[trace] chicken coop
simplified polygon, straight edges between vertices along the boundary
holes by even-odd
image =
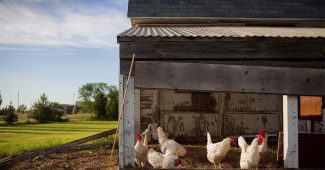
[[[227,0],[202,0],[198,1],[190,0],[129,0],[128,9],[128,16],[131,20],[132,26],[117,36],[120,52],[119,100],[121,105],[125,88],[127,92],[124,108],[123,120],[120,124],[119,141],[119,164],[121,168],[126,167],[133,164],[135,137],[135,133],[144,130],[149,123],[155,122],[175,138],[186,141],[201,140],[208,130],[214,138],[221,138],[234,135],[254,135],[260,129],[266,129],[270,135],[278,136],[278,132],[283,132],[283,152],[284,168],[299,168],[300,162],[298,135],[298,129],[303,129],[306,124],[305,120],[300,120],[300,96],[325,96],[325,20],[322,9],[322,0],[277,1],[269,0],[259,1],[247,0],[243,1]],[[133,54],[135,55],[135,61],[127,89],[126,84]],[[321,122],[325,119],[321,112]]]

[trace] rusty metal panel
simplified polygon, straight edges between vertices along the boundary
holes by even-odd
[[[322,97],[310,96],[300,96],[300,117],[307,117],[305,118],[312,117],[319,117],[321,120],[322,110]]]
[[[200,137],[205,136],[207,131],[209,131],[213,137],[217,136],[219,132],[219,128],[218,124],[220,123],[217,113],[207,113],[203,114],[198,112],[183,112],[165,111],[163,116],[165,124],[163,126],[170,135],[178,137]]]
[[[249,112],[268,113],[281,112],[282,102],[281,95],[262,94],[242,93],[225,93],[225,110],[228,111]]]
[[[228,113],[224,115],[223,120],[223,134],[224,136],[235,135],[242,135],[255,134],[261,129],[265,129],[270,133],[277,133],[279,129],[279,114],[252,114],[248,113],[240,114],[234,114]]]

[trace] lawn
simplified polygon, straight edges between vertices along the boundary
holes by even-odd
[[[116,128],[118,122],[114,121],[72,121],[68,122],[60,123],[36,124],[32,124],[6,125],[0,125],[0,158],[11,155],[20,154],[25,152],[48,147],[68,142],[91,135],[107,130],[111,129]]]

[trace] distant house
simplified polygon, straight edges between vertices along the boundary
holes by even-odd
[[[71,114],[73,109],[73,105],[65,104],[60,104],[61,107],[63,107],[64,114]]]
[[[66,104],[59,104],[63,107],[64,113],[65,114],[71,114],[73,110],[74,105]],[[77,113],[81,108],[81,101],[76,101],[75,106],[76,104],[77,109]]]
[[[276,135],[283,130],[284,168],[309,168],[313,165],[304,165],[303,156],[308,157],[308,153],[300,154],[299,149],[306,140],[302,138],[298,140],[298,121],[300,117],[299,100],[300,96],[325,96],[325,29],[324,0],[293,0],[289,1],[267,0],[260,1],[248,0],[129,0],[128,15],[133,26],[117,36],[120,49],[120,105],[122,101],[133,53],[136,60],[127,91],[127,101],[124,110],[123,122],[120,123],[119,139],[120,167],[123,168],[133,164],[133,158],[134,134],[144,129],[148,123],[155,122],[169,133],[182,139],[193,140],[200,136],[204,136],[207,130],[211,132],[213,137],[223,137],[231,135],[252,135],[262,128],[268,130],[269,134]]]

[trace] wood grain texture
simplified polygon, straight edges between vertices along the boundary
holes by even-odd
[[[217,60],[196,60],[182,59],[174,60],[162,59],[158,61],[165,62],[176,62],[183,63],[181,62],[192,63],[219,64],[238,65],[259,66],[263,66],[282,67],[303,68],[310,68],[325,69],[325,60],[306,60],[308,59],[302,60],[304,59],[298,60],[249,60],[245,59],[231,60],[215,59]],[[123,75],[128,75],[131,60],[126,60],[122,59],[124,60],[120,60],[120,74]],[[135,66],[134,65],[131,75],[133,76],[134,74],[134,70]],[[141,59],[138,60],[141,61]]]
[[[139,61],[136,63],[135,74],[135,87],[138,88],[177,89],[181,90],[214,91],[241,92],[261,93],[282,94],[318,95],[325,95],[325,69],[296,68],[276,67],[255,66],[235,65],[209,64],[189,63],[164,62]]]
[[[120,43],[120,59],[130,59],[133,53],[137,55],[136,59],[179,59],[256,59],[310,59],[320,59],[325,60],[324,50],[325,48],[325,39],[315,40],[302,40],[296,41],[290,40],[286,41],[282,40],[266,39],[259,39],[255,41],[216,41],[206,42],[202,41],[190,42],[186,41],[170,42],[152,42],[148,41],[140,42],[124,42]]]

